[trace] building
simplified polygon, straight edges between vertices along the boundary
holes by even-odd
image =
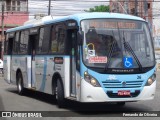
[[[111,12],[115,12],[129,14],[133,15],[138,16],[146,20],[146,22],[147,20],[149,24],[151,29],[153,28],[152,23],[153,23],[152,19],[153,17],[152,12],[153,0],[110,0],[110,10]]]
[[[153,33],[155,48],[156,50],[160,50],[160,6],[159,8],[160,4],[160,1],[158,0],[154,0],[153,7],[153,21],[154,35]]]
[[[2,48],[2,41],[5,39],[1,37],[2,35],[2,3],[3,1],[4,9],[4,34],[6,30],[10,28],[16,27],[22,25],[23,25],[23,23],[29,19],[28,4],[28,0],[1,0],[0,3],[0,48]],[[0,56],[1,59],[3,57],[1,56]]]

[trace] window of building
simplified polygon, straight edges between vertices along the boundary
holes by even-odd
[[[20,11],[27,11],[27,5],[26,1],[20,1]]]
[[[136,11],[135,12],[135,8],[132,8],[131,10],[131,14],[133,14],[134,15]]]
[[[150,3],[147,3],[148,9],[150,9]]]
[[[16,1],[12,1],[12,11],[15,11],[16,9]]]
[[[7,0],[6,3],[6,10],[9,11],[20,11],[24,12],[27,11],[27,0]]]
[[[20,1],[17,1],[17,11],[20,11]]]
[[[7,3],[6,8],[7,11],[11,11],[11,3],[9,3],[11,2]]]

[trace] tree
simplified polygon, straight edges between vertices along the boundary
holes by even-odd
[[[105,6],[107,5],[99,5],[101,6],[96,6],[93,8],[88,9],[90,10],[84,10],[87,12],[109,12],[110,10],[109,5]]]

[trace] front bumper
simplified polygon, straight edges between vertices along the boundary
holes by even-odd
[[[108,97],[107,92],[106,94],[102,87],[94,87],[84,80],[82,80],[81,83],[81,93],[80,102],[119,102],[126,101],[124,102],[135,101],[146,100],[150,100],[154,99],[156,87],[156,81],[154,81],[154,83],[150,86],[145,86],[137,97],[121,98],[112,98]]]

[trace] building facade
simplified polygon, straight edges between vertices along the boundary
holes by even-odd
[[[154,0],[153,7],[153,24],[154,32],[153,36],[154,38],[155,48],[156,50],[160,50],[160,6],[159,8],[160,4],[159,0]]]
[[[22,25],[23,25],[23,23],[29,19],[28,4],[28,0],[1,0],[0,3],[0,48],[2,48],[2,43],[4,39],[4,36],[2,39],[2,18],[3,17],[4,32],[4,34],[6,30],[10,28],[16,27]],[[4,11],[3,12],[2,10],[2,2],[4,6]],[[2,12],[5,14],[2,17]],[[1,56],[0,56],[1,59],[3,57]],[[3,52],[1,51],[0,51],[1,53]]]
[[[153,4],[153,0],[110,0],[110,11],[112,12],[116,12],[120,13],[129,14],[133,15],[138,16],[146,20],[146,22],[147,20],[149,24],[151,29],[153,28],[152,24],[153,25],[152,17],[153,18],[152,10]]]

